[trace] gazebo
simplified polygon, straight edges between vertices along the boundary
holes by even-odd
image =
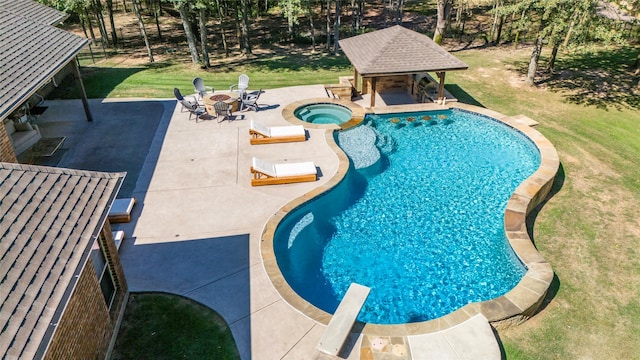
[[[362,76],[362,94],[371,93],[370,107],[374,107],[376,92],[394,91],[407,89],[417,101],[423,102],[429,99],[435,101],[444,100],[444,83],[446,71],[459,70],[466,70],[469,66],[458,59],[433,41],[427,36],[398,25],[345,39],[339,41],[340,46],[354,68],[353,87],[358,84],[358,75]],[[426,73],[435,72],[438,77],[437,83]]]

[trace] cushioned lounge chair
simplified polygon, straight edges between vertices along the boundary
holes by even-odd
[[[263,144],[287,142],[306,141],[306,133],[304,127],[299,125],[268,127],[251,120],[249,132],[251,136],[250,143],[253,144]]]
[[[113,203],[108,214],[108,218],[111,223],[125,223],[131,221],[131,212],[136,202],[136,198],[124,198],[122,199],[116,199]]]
[[[288,163],[284,164],[275,164],[253,157],[251,171],[253,175],[251,182],[252,186],[283,184],[291,183],[316,181],[317,169],[313,162]]]

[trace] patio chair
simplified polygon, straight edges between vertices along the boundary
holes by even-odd
[[[197,106],[197,101],[195,98],[191,98],[187,97],[188,98],[183,97],[183,96],[178,88],[174,88],[174,95],[178,101],[182,104],[181,112],[183,112],[189,107],[185,107],[185,101],[188,103],[195,103]]]
[[[207,86],[204,85],[204,81],[201,77],[196,77],[193,81],[193,85],[196,92],[200,98],[202,100],[207,93],[207,92],[211,93],[215,92],[214,91],[213,87]]]
[[[216,117],[219,122],[223,121],[227,119],[231,120],[231,118],[232,112],[231,107],[228,103],[220,101],[218,101],[213,105],[214,111],[215,109]],[[220,121],[219,118],[222,114],[223,117]]]
[[[253,175],[251,182],[252,186],[281,184],[316,181],[317,169],[313,162],[288,163],[284,164],[275,164],[253,157],[252,160],[252,166],[250,170]]]
[[[249,132],[251,136],[250,143],[252,144],[263,144],[276,143],[289,142],[306,141],[306,133],[304,127],[300,125],[282,126],[268,127],[251,120]]]
[[[234,91],[235,90],[233,89],[238,89],[236,91],[242,94],[243,93],[248,89],[249,79],[248,75],[244,74],[241,74],[238,79],[238,83],[231,86],[230,87],[230,91]]]
[[[250,108],[257,112],[259,109],[258,100],[262,92],[262,88],[256,93],[243,93],[240,99],[241,103],[241,106],[240,111],[244,111],[246,109]]]
[[[196,123],[200,117],[205,114],[207,114],[207,112],[205,108],[197,103],[198,102],[191,102],[184,98],[181,102],[183,107],[189,111],[189,121],[193,115],[196,115]]]

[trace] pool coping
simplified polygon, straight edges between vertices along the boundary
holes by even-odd
[[[559,168],[559,157],[552,143],[535,129],[517,121],[517,117],[511,117],[492,110],[458,102],[445,105],[423,104],[401,105],[370,109],[365,109],[352,102],[323,98],[296,101],[283,109],[282,114],[287,121],[310,128],[324,128],[326,142],[339,158],[339,166],[335,175],[326,183],[310,191],[286,204],[270,217],[266,224],[261,237],[261,254],[265,269],[273,285],[285,301],[306,316],[327,326],[332,315],[316,307],[299,296],[288,284],[279,269],[273,248],[273,238],[277,225],[291,211],[315,197],[333,188],[341,182],[349,169],[349,159],[335,141],[333,132],[346,128],[338,125],[325,125],[311,124],[297,119],[292,112],[300,106],[317,102],[346,104],[351,108],[360,108],[356,114],[362,115],[359,124],[367,113],[386,113],[431,110],[443,110],[458,108],[490,117],[522,133],[536,145],[540,153],[541,160],[539,168],[518,186],[509,199],[504,214],[505,235],[518,258],[528,268],[520,282],[506,294],[491,300],[469,304],[451,313],[433,320],[406,324],[387,325],[373,324],[361,324],[361,333],[371,335],[404,336],[426,334],[448,329],[465,321],[478,314],[483,314],[495,328],[504,328],[525,321],[535,314],[542,304],[554,276],[553,268],[536,249],[526,229],[526,216],[546,198],[550,191],[556,174]]]

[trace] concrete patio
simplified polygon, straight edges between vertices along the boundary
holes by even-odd
[[[339,159],[327,143],[324,129],[307,129],[309,136],[306,142],[260,145],[249,145],[248,123],[252,118],[268,126],[289,125],[281,116],[281,109],[294,100],[327,96],[322,85],[315,85],[268,90],[260,96],[261,111],[237,112],[233,121],[218,122],[214,119],[188,120],[189,116],[174,100],[129,99],[125,100],[92,100],[91,104],[96,120],[91,123],[84,121],[80,101],[48,101],[49,108],[38,121],[44,137],[67,136],[65,143],[57,155],[49,159],[61,167],[108,171],[127,171],[128,175],[119,197],[136,197],[131,223],[113,225],[114,229],[125,230],[126,238],[120,250],[130,291],[159,291],[181,295],[199,302],[218,312],[230,326],[242,359],[314,359],[331,358],[318,352],[315,347],[326,326],[303,315],[282,299],[265,272],[260,254],[261,235],[267,219],[286,203],[327,182],[338,171]],[[487,319],[474,317],[467,326],[455,326],[438,333],[405,338],[410,350],[407,354],[384,359],[500,359],[502,354]],[[273,186],[251,187],[249,171],[252,155],[274,162],[314,161],[321,172],[317,182]],[[364,336],[351,336],[340,357],[351,359],[366,358],[359,350]],[[386,98],[388,104],[408,103],[409,96],[398,95]],[[382,105],[386,99],[378,97],[375,104]],[[47,159],[37,159],[46,164]]]

